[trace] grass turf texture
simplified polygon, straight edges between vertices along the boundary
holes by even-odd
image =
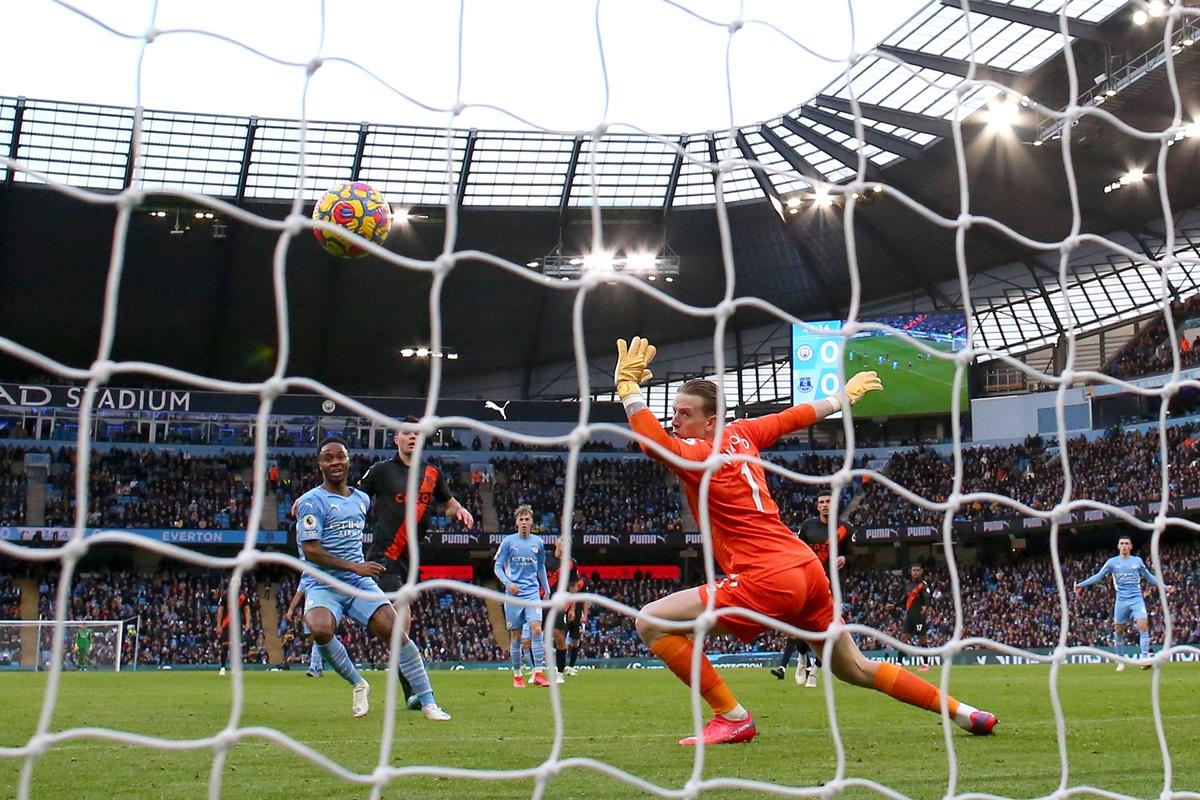
[[[561,686],[566,728],[562,757],[597,758],[660,785],[679,789],[689,779],[694,751],[675,744],[692,726],[685,688],[663,670],[586,671]],[[434,673],[440,702],[455,716],[449,723],[428,722],[417,712],[399,711],[391,765],[436,765],[475,769],[536,768],[550,753],[553,731],[548,689],[511,689],[511,674],[497,670]],[[984,739],[953,730],[959,765],[959,790],[1019,797],[1045,796],[1058,787],[1059,761],[1048,689],[1048,666],[957,667],[952,675],[955,694],[998,714],[998,736]],[[1087,784],[1139,797],[1157,797],[1161,789],[1162,769],[1150,703],[1151,673],[1134,668],[1118,675],[1108,664],[1064,667],[1060,674],[1073,786]],[[97,726],[178,739],[212,735],[226,725],[232,682],[211,672],[65,673],[52,729]],[[793,786],[815,786],[833,776],[835,760],[823,692],[776,680],[764,669],[722,670],[740,700],[757,716],[760,734],[752,743],[707,749],[703,778],[740,777]],[[350,716],[350,687],[334,675],[318,680],[294,672],[246,674],[244,726],[273,726],[358,773],[374,769],[384,714],[384,674],[366,672],[374,687],[370,716],[357,721]],[[941,798],[945,791],[948,767],[940,719],[876,693],[837,684],[836,697],[849,777],[872,778],[912,797]],[[93,740],[75,740],[55,747],[37,761],[32,783],[35,798],[204,798],[214,751],[170,752]],[[348,784],[267,740],[244,739],[229,752],[222,799],[367,798],[370,787]],[[1191,664],[1171,664],[1162,671],[1162,706],[1177,790],[1200,790],[1200,717],[1194,701],[1200,675]],[[46,681],[44,674],[10,673],[0,675],[0,746],[21,746],[34,729]],[[532,779],[501,781],[413,777],[392,782],[384,798],[500,798],[530,796]],[[546,798],[646,797],[636,789],[591,769],[569,768],[549,782]],[[0,758],[0,797],[15,797],[21,761]],[[745,790],[722,789],[702,796],[726,798],[760,796]],[[842,795],[853,799],[880,796],[858,787]]]
[[[884,392],[866,395],[854,408],[855,417],[864,417],[934,413],[948,413],[951,409],[952,385],[954,374],[954,361],[936,356],[931,360],[919,349],[900,338],[891,336],[873,336],[850,339],[846,349],[856,354],[855,360],[845,360],[845,374],[849,376],[861,371],[876,370],[884,386]],[[969,410],[966,375],[964,375],[960,409]],[[927,340],[928,345],[943,352],[950,353],[949,345]],[[887,354],[888,360],[883,364],[877,363],[878,356]],[[900,365],[895,369],[890,365],[893,360]]]

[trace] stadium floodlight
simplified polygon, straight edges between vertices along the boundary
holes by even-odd
[[[827,187],[820,187],[815,192],[813,196],[814,204],[819,208],[828,208],[832,205],[834,201]]]
[[[410,210],[406,207],[400,206],[393,206],[392,210],[393,220],[396,224],[403,225],[408,223],[411,218]]]
[[[656,265],[656,255],[649,252],[635,252],[627,257],[625,264],[626,271],[635,272],[649,272],[653,271]]]
[[[540,263],[543,274],[550,278],[559,278],[564,281],[581,276],[588,272],[607,274],[619,272],[655,279],[668,276],[674,277],[679,275],[680,258],[665,244],[660,250],[635,250],[626,255],[622,251],[576,255],[564,255],[560,245],[544,257],[530,261]]]
[[[414,356],[416,352],[414,348],[408,347],[402,348],[399,352],[402,357],[409,358]]]
[[[1166,4],[1161,0],[1151,0],[1147,5],[1147,12],[1150,18],[1161,18],[1166,12]]]
[[[1146,174],[1143,170],[1136,168],[1131,169],[1121,177],[1120,182],[1122,185],[1126,185],[1137,182],[1141,182],[1146,178]]]
[[[593,271],[604,272],[612,271],[614,267],[614,257],[612,253],[589,253],[584,255],[582,265],[585,271],[589,270]]]
[[[1134,11],[1132,18],[1133,24],[1140,26],[1144,25],[1149,21],[1149,16],[1146,11],[1139,9]]]
[[[999,97],[989,104],[987,114],[987,128],[994,133],[1010,132],[1019,115],[1019,108],[1016,104],[1009,102],[1005,97]]]
[[[536,260],[532,260],[527,262],[526,266],[530,268],[536,268],[540,266],[540,262]]]
[[[423,346],[416,349],[415,353],[417,357],[424,358],[429,356],[430,352],[429,348]]]

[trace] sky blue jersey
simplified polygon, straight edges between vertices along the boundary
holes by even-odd
[[[330,492],[320,485],[302,495],[297,506],[297,542],[300,558],[304,561],[303,543],[307,541],[319,541],[326,551],[345,560],[360,563],[364,562],[362,542],[370,500],[366,493],[352,488],[349,497]],[[324,570],[349,583],[357,579],[356,574],[343,570]],[[301,578],[300,589],[306,589],[320,582],[306,575]]]
[[[531,534],[526,538],[514,533],[505,537],[502,541],[496,557],[495,572],[503,587],[515,583],[519,588],[519,598],[537,599],[539,595],[539,587],[544,588],[549,595],[549,588],[545,564],[545,545],[539,536]]]
[[[1141,580],[1143,576],[1153,585],[1160,585],[1158,579],[1148,569],[1140,557],[1131,555],[1127,558],[1117,555],[1107,560],[1101,569],[1094,575],[1079,583],[1080,587],[1095,584],[1105,576],[1112,575],[1117,601],[1139,599],[1142,595]]]

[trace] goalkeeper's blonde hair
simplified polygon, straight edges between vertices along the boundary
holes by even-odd
[[[718,387],[715,382],[703,379],[693,379],[684,383],[677,392],[681,394],[686,394],[700,398],[703,402],[702,409],[706,416],[715,416],[717,412]]]

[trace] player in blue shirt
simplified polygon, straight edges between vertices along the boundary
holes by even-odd
[[[520,505],[515,512],[516,533],[503,538],[496,557],[495,574],[508,593],[522,599],[537,601],[542,595],[549,596],[550,592],[545,565],[545,546],[540,537],[532,536],[533,512],[529,505]],[[537,606],[527,606],[504,602],[506,626],[510,634],[510,653],[514,673],[513,686],[524,689],[525,684],[521,669],[521,628],[528,622],[531,640],[534,672],[531,683],[547,687],[549,683],[543,673],[545,655],[542,627],[543,609]]]
[[[397,613],[374,579],[385,571],[382,565],[364,560],[362,542],[370,500],[363,491],[348,487],[349,453],[344,441],[329,437],[318,447],[318,463],[324,483],[301,496],[297,502],[297,541],[300,558],[353,587],[368,593],[368,598],[350,595],[306,573],[301,578],[298,590],[305,593],[304,622],[326,661],[353,686],[352,712],[355,717],[365,716],[369,708],[369,685],[357,671],[344,646],[334,634],[345,614],[385,643],[390,643]],[[420,698],[423,711],[427,719],[443,721],[451,718],[436,703],[420,652],[408,637],[402,634],[398,667]]]
[[[1119,654],[1125,642],[1127,625],[1131,618],[1136,621],[1139,632],[1140,657],[1144,659],[1149,657],[1150,638],[1148,628],[1148,615],[1142,591],[1141,581],[1143,577],[1169,594],[1175,592],[1173,587],[1160,583],[1153,573],[1149,571],[1141,558],[1131,555],[1132,543],[1130,536],[1122,536],[1118,542],[1118,555],[1108,559],[1097,573],[1083,581],[1074,583],[1074,590],[1077,596],[1081,594],[1082,588],[1096,583],[1106,576],[1111,575],[1115,589],[1114,628],[1114,646]],[[1125,670],[1125,664],[1119,662],[1116,668],[1117,672]],[[1152,664],[1142,664],[1142,669],[1150,669]]]

